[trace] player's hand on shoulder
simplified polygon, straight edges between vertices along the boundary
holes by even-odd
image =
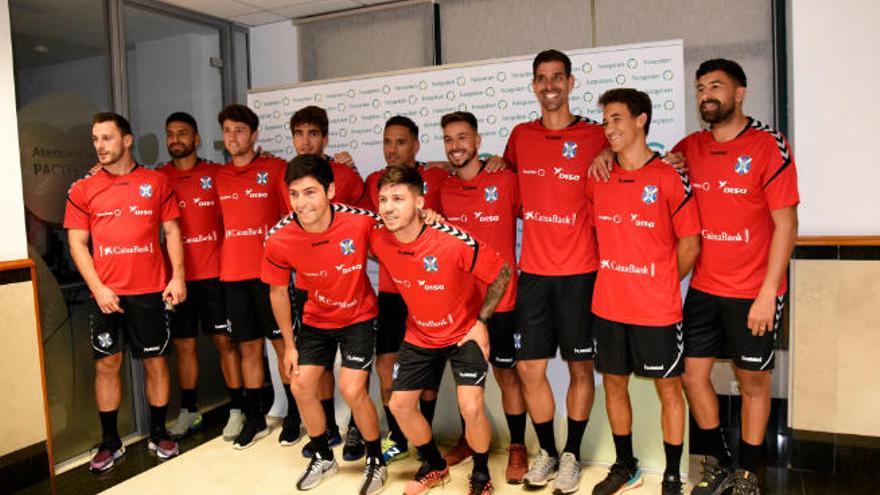
[[[489,156],[486,161],[486,165],[484,169],[487,173],[494,173],[508,168],[507,162],[501,156],[495,155]]]
[[[670,152],[662,157],[662,161],[667,164],[670,165],[676,169],[684,172],[688,171],[686,158],[682,152]]]
[[[588,170],[588,176],[594,179],[594,180],[607,182],[610,178],[614,157],[614,153],[610,148],[606,147],[596,155]]]
[[[431,224],[436,223],[445,223],[446,219],[439,213],[431,209],[423,209],[425,210],[420,210],[420,214],[425,223]]]
[[[357,172],[357,168],[353,158],[350,153],[346,151],[336,153],[333,157],[333,160],[338,163],[346,166]]]

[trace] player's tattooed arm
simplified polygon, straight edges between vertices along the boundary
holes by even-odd
[[[503,296],[511,279],[512,273],[509,265],[505,263],[495,280],[489,285],[483,305],[479,313],[479,319],[486,321],[493,316],[495,309]]]

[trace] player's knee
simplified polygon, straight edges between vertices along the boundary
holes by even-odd
[[[175,351],[180,355],[194,355],[196,348],[196,339],[192,338],[187,338],[185,339],[174,339],[174,345]]]
[[[740,377],[740,389],[742,394],[751,398],[762,398],[766,396],[769,397],[770,387],[770,377],[769,372],[751,372],[746,374],[741,372]]]
[[[351,404],[359,402],[367,396],[366,389],[362,383],[356,383],[340,382],[339,389],[343,398],[347,403]]]
[[[509,389],[519,387],[519,380],[516,371],[512,369],[498,368],[493,368],[493,373],[500,388],[505,389]]]
[[[483,405],[482,401],[474,399],[468,399],[460,402],[459,406],[461,414],[466,423],[473,423],[479,420],[479,419],[484,413]]]
[[[400,418],[407,417],[416,412],[415,404],[410,401],[401,399],[401,396],[392,394],[389,400],[388,406],[395,418]]]
[[[426,401],[436,401],[439,393],[435,390],[426,389],[421,392],[420,399]]]
[[[113,375],[118,374],[121,368],[122,360],[122,353],[117,353],[104,357],[96,361],[96,372],[100,375]]]
[[[524,386],[535,386],[542,383],[546,378],[543,367],[538,363],[527,361],[519,361],[517,365],[516,369],[519,376],[522,381]]]

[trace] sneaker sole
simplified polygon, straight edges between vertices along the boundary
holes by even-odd
[[[336,475],[338,472],[338,465],[334,464],[331,468],[323,473],[314,484],[307,486],[297,486],[297,490],[305,491],[310,490],[316,487],[326,478]]]
[[[198,424],[194,424],[187,428],[186,432],[180,433],[176,433],[169,430],[169,433],[173,439],[177,440],[182,439],[195,432],[202,428],[203,424],[201,422]]]
[[[279,445],[285,447],[289,446],[293,446],[300,442],[302,439],[301,435],[300,437],[293,441],[281,440],[279,441]]]
[[[724,494],[733,487],[734,483],[733,484],[734,476],[732,475],[727,479],[717,488],[713,491],[702,494],[700,495],[720,495]]]
[[[612,495],[617,495],[623,493],[627,491],[633,490],[642,486],[643,484],[643,479],[640,477],[636,482],[630,485],[625,485],[618,490]]]
[[[351,462],[356,461],[361,459],[365,456],[365,452],[362,452],[357,455],[347,455],[343,452],[343,460],[347,462]]]
[[[436,484],[427,487],[423,490],[419,492],[419,494],[428,492],[435,488],[439,487],[443,487],[451,481],[451,475],[448,471]],[[404,495],[410,495],[405,492],[404,490]]]
[[[117,456],[114,455],[108,465],[104,467],[99,469],[95,469],[90,465],[88,470],[92,473],[96,475],[100,475],[106,473],[119,464],[124,460],[125,450],[124,445],[120,450],[120,454]]]
[[[252,446],[259,440],[269,435],[270,431],[267,426],[265,429],[258,432],[248,444],[243,445],[237,444],[233,444],[233,447],[237,450],[243,450],[248,448]]]
[[[175,452],[169,453],[163,453],[159,450],[157,445],[152,442],[148,442],[148,451],[159,459],[162,460],[166,460],[170,459],[179,455],[179,447]]]
[[[553,493],[555,495],[566,495],[574,493],[578,491],[580,487],[578,482],[578,484],[574,488],[566,489],[562,489],[554,488]]]
[[[555,472],[550,475],[541,483],[535,483],[531,482],[524,478],[523,480],[523,484],[526,488],[531,489],[538,489],[546,487],[549,482],[555,480],[556,476]]]

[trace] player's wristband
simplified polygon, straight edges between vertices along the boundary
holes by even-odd
[[[489,324],[488,323],[488,319],[483,317],[480,315],[478,315],[476,319],[477,319],[477,321],[481,322],[485,325]]]

